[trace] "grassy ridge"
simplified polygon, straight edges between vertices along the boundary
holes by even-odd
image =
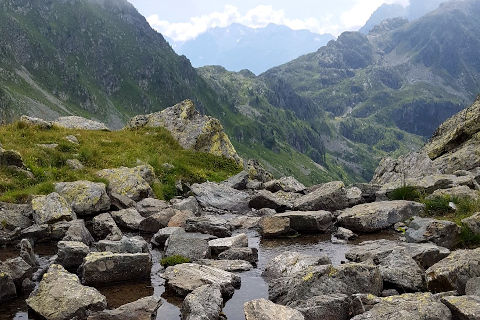
[[[231,160],[205,153],[201,153],[183,149],[170,134],[167,130],[160,128],[125,130],[112,132],[73,130],[55,128],[44,130],[34,127],[26,126],[19,122],[0,127],[0,141],[5,149],[15,149],[21,154],[25,164],[36,178],[30,179],[24,174],[16,172],[7,168],[0,168],[0,201],[17,202],[26,201],[32,194],[45,194],[53,191],[53,182],[82,180],[100,181],[95,174],[100,169],[124,166],[134,167],[140,162],[150,164],[154,169],[159,181],[152,186],[156,195],[159,199],[169,199],[176,195],[175,182],[180,179],[187,182],[221,181],[240,171],[239,167]],[[75,172],[65,164],[68,159],[79,159],[86,168]],[[73,135],[77,137],[79,144],[73,144],[64,138],[69,135]],[[38,146],[38,144],[54,144],[59,145],[54,149]],[[172,164],[173,168],[163,165],[166,163]]]

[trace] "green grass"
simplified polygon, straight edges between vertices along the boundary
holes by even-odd
[[[400,200],[417,201],[421,200],[422,196],[422,195],[418,190],[418,189],[412,186],[406,186],[395,189],[388,195],[389,200]]]
[[[188,258],[184,257],[180,255],[174,255],[172,256],[166,257],[162,259],[161,258],[160,264],[165,267],[178,265],[177,264],[189,263],[192,261]]]
[[[126,130],[112,132],[73,130],[55,128],[47,130],[26,126],[19,123],[15,123],[0,127],[0,141],[5,149],[13,149],[20,152],[26,166],[34,175],[34,180],[24,174],[5,168],[0,168],[0,201],[15,202],[26,202],[33,194],[49,194],[53,189],[53,183],[61,181],[74,181],[83,179],[87,180],[105,182],[94,175],[98,170],[123,166],[134,167],[140,162],[150,164],[154,169],[159,181],[152,186],[156,196],[161,199],[170,199],[176,195],[175,182],[181,179],[186,182],[191,183],[209,181],[221,181],[242,170],[231,160],[205,153],[201,153],[181,148],[168,131],[162,128]],[[77,158],[86,166],[83,170],[77,171],[71,170],[66,164],[66,160]],[[63,138],[68,135],[74,135],[79,139],[80,145],[71,144]],[[58,147],[54,149],[42,148],[36,145],[49,143],[57,143]],[[174,169],[165,169],[163,163],[169,163],[173,165]]]

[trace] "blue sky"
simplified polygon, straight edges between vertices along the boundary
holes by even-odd
[[[233,23],[240,23],[252,27],[263,27],[269,23],[286,25],[294,29],[306,29],[318,33],[331,33],[335,36],[344,31],[357,29],[363,25],[373,12],[377,8],[383,3],[399,3],[404,5],[408,4],[408,0],[272,0],[159,0],[129,0],[147,19],[153,28],[165,35],[177,41],[185,41],[195,37],[211,28],[218,27],[225,27]]]

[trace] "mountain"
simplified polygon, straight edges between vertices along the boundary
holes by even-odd
[[[220,65],[229,70],[236,71],[248,69],[257,74],[261,73],[272,67],[288,62],[304,54],[314,51],[328,43],[327,42],[335,38],[329,34],[316,34],[306,30],[293,30],[285,26],[272,24],[262,28],[250,28],[240,24],[233,24],[228,27],[211,29],[192,40],[180,43],[171,43],[177,53],[187,56],[195,67],[210,65]]]
[[[409,4],[405,7],[401,5],[397,4],[382,4],[372,15],[363,27],[359,31],[367,35],[375,26],[379,24],[383,21],[388,19],[401,17],[410,20],[410,21],[419,18],[436,9],[443,3],[450,0],[410,0]]]

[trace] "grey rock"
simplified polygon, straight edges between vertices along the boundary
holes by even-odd
[[[343,294],[330,294],[326,295],[321,295],[310,298],[306,300],[300,300],[289,304],[289,307],[293,308],[301,312],[306,320],[314,320],[318,319],[327,320],[346,320],[350,319],[350,300],[348,296]]]
[[[155,246],[163,248],[165,244],[165,243],[173,233],[184,229],[177,227],[167,227],[161,229],[156,233],[154,235],[151,240],[151,243]]]
[[[135,207],[138,212],[144,217],[148,217],[156,213],[158,213],[164,211],[164,210],[169,208],[169,206],[167,202],[162,200],[160,200],[153,198],[146,198],[136,203]]]
[[[110,213],[115,222],[119,227],[131,230],[139,230],[139,227],[141,223],[144,219],[138,212],[137,210],[133,208],[128,208],[130,209],[125,209],[117,211],[113,211]]]
[[[462,220],[461,222],[465,225],[475,234],[480,234],[480,212],[478,212],[471,216]]]
[[[170,220],[168,224],[168,227],[179,227],[184,228],[188,219],[195,217],[195,215],[192,211],[188,210],[182,210],[184,211],[173,209],[175,210],[175,214]]]
[[[480,297],[476,296],[449,296],[441,299],[441,301],[452,311],[453,319],[472,320],[480,320]]]
[[[98,239],[103,239],[115,241],[121,239],[123,235],[121,231],[116,224],[110,213],[103,213],[94,217],[92,220],[92,232],[94,236]]]
[[[35,267],[39,266],[39,264],[36,256],[35,255],[31,242],[26,239],[22,239],[20,242],[20,257],[22,257],[24,261],[28,263],[30,266]]]
[[[274,179],[273,174],[269,172],[262,166],[258,160],[251,159],[247,161],[246,170],[248,172],[250,181],[251,180],[257,180],[262,183],[265,183]]]
[[[210,257],[210,248],[208,242],[213,236],[203,234],[195,233],[188,233],[180,231],[181,232],[175,232],[171,234],[166,243],[165,256],[167,257],[171,256],[178,255],[188,258],[193,261]]]
[[[166,287],[180,296],[185,296],[194,290],[204,285],[219,285],[223,297],[226,299],[230,298],[233,294],[235,289],[240,287],[241,281],[240,277],[232,273],[208,266],[190,263],[185,263],[166,268],[162,276],[166,281]]]
[[[65,137],[65,141],[66,140],[71,143],[74,144],[78,145],[79,143],[78,138],[74,135],[68,135]]]
[[[108,127],[103,123],[96,121],[77,116],[67,116],[65,117],[61,117],[57,119],[57,120],[53,122],[54,125],[59,127],[69,129],[92,130],[106,131],[110,131]]]
[[[223,306],[223,300],[219,285],[206,285],[195,289],[189,294],[185,298],[181,308],[182,320],[218,320]]]
[[[300,196],[297,194],[287,193],[279,191],[280,192],[275,193],[265,190],[259,190],[254,194],[249,202],[249,207],[257,210],[267,208],[275,210],[278,212],[283,212],[287,210],[291,210],[293,207],[293,202]]]
[[[363,232],[373,232],[388,228],[399,222],[404,221],[423,212],[425,205],[416,202],[399,200],[400,201],[387,201],[364,204],[358,205],[341,211],[337,219],[340,226],[356,231]]]
[[[39,118],[26,116],[27,115],[22,115],[19,121],[24,124],[28,126],[34,126],[38,127],[42,129],[48,129],[52,128],[53,125],[52,122],[44,120]]]
[[[326,210],[331,211],[339,210],[349,206],[347,195],[343,182],[339,181],[332,182],[326,183],[320,186],[314,191],[303,196],[294,202],[294,207],[296,210],[305,211]]]
[[[465,291],[466,295],[469,295],[480,296],[480,277],[476,277],[469,279],[467,282]]]
[[[435,197],[448,196],[450,196],[454,198],[472,200],[478,200],[480,197],[479,192],[471,189],[467,186],[457,186],[447,189],[441,189],[434,191],[431,195],[427,197],[427,199],[431,199]]]
[[[95,242],[94,238],[92,236],[88,230],[85,226],[84,220],[80,219],[78,219],[71,222],[69,227],[65,235],[62,240],[65,241],[77,241],[82,242],[89,246]]]
[[[451,249],[455,247],[459,243],[460,227],[455,223],[450,221],[427,218],[415,217],[412,221],[408,223],[408,228],[406,231],[405,235],[407,242],[419,243],[432,242],[438,245]]]
[[[285,277],[290,277],[299,272],[305,272],[310,268],[314,266],[325,265],[331,264],[331,260],[326,255],[318,256],[313,256],[300,253],[287,251],[275,257],[268,262],[262,275],[270,281],[272,281],[275,279]]]
[[[415,260],[406,253],[401,251],[394,251],[386,257],[377,262],[385,285],[389,287],[393,287],[402,292],[416,292],[425,290],[424,270],[417,264]]]
[[[82,242],[74,241],[59,241],[57,244],[57,258],[55,259],[55,263],[63,266],[67,270],[75,272],[79,266],[83,263],[83,259],[91,252],[88,246]]]
[[[101,252],[124,253],[148,253],[148,244],[143,238],[139,236],[133,237],[123,237],[119,241],[106,240],[102,240],[95,244],[96,249]]]
[[[252,264],[246,261],[240,260],[221,260],[205,259],[201,259],[194,262],[201,265],[211,266],[209,267],[211,267],[220,269],[225,271],[234,272],[248,271],[252,269],[253,268]]]
[[[260,221],[259,226],[261,235],[266,238],[289,237],[297,235],[297,231],[292,228],[291,227],[290,217],[285,217],[274,215],[276,216],[263,217]]]
[[[72,225],[74,220],[72,221],[61,221],[48,226],[48,238],[44,239],[46,241],[56,241],[61,240],[66,236],[68,231]],[[37,242],[43,240],[37,239],[36,239]],[[78,236],[78,234],[74,232],[73,234]],[[79,224],[74,223],[78,226],[81,224]],[[76,228],[73,229],[76,230]]]
[[[17,257],[15,258],[9,259],[5,261],[0,263],[0,272],[5,272],[10,275],[17,288],[17,292],[20,292],[22,288],[22,282],[26,279],[28,279],[32,277],[34,270],[34,268],[30,265],[21,257]]]
[[[223,238],[215,239],[209,241],[208,244],[213,255],[218,255],[218,254],[231,248],[238,247],[248,247],[248,238],[246,234],[242,233],[232,237]]]
[[[277,304],[274,303],[265,299],[258,299],[244,303],[244,311],[246,320],[280,320],[278,319],[287,320],[303,320],[305,319],[302,313],[292,308]]]
[[[168,226],[171,218],[177,214],[177,210],[170,208],[168,208],[161,211],[154,213],[143,219],[140,223],[138,227],[139,230],[148,233],[155,233],[159,230]]]
[[[30,218],[32,215],[32,210],[30,205],[20,205],[0,202],[0,230],[4,230],[13,231],[18,228],[24,229],[32,225],[32,219]]]
[[[202,233],[209,234],[220,237],[228,237],[232,235],[232,228],[225,219],[216,216],[210,215],[203,216],[197,217],[192,217],[186,220],[185,229],[188,232],[198,232]]]
[[[43,317],[51,320],[80,319],[85,319],[88,313],[105,309],[107,305],[106,298],[95,289],[93,288],[81,285],[79,279],[76,275],[69,273],[60,265],[53,264],[43,276],[41,281],[38,286],[26,301],[28,306],[36,313]]]
[[[141,165],[134,168],[129,168],[123,167],[112,169],[104,169],[96,173],[101,178],[105,179],[109,182],[108,187],[109,191],[129,198],[134,201],[138,201],[153,196],[153,191],[148,182],[155,176],[152,167],[145,165]]]
[[[358,237],[354,232],[348,229],[341,227],[339,227],[334,234],[335,237],[339,239],[346,240],[350,240],[354,239]]]
[[[104,211],[109,209],[111,204],[110,199],[107,194],[105,184],[101,183],[96,183],[88,181],[77,181],[73,182],[63,182],[55,184],[55,191],[63,197],[71,206],[74,212],[79,216],[93,214]]]
[[[265,189],[274,193],[278,191],[291,192],[301,193],[301,192],[305,191],[306,187],[301,183],[293,177],[282,177],[282,178],[274,180],[269,181],[264,184]]]
[[[1,271],[0,272],[0,302],[3,302],[14,298],[17,296],[16,287],[14,282],[12,278],[8,273]]]
[[[114,192],[110,191],[110,197],[112,206],[118,210],[120,210],[130,208],[134,208],[136,204],[135,201],[124,195]]]
[[[148,296],[140,299],[136,301],[125,304],[115,309],[111,310],[106,310],[94,313],[88,316],[87,320],[147,320],[156,319],[157,311],[163,302],[157,298],[153,296]]]
[[[77,171],[82,170],[86,167],[77,159],[67,159],[66,161],[66,165],[71,169]]]
[[[333,224],[333,216],[331,212],[325,211],[293,211],[275,215],[275,217],[288,217],[290,221],[290,228],[300,233],[322,233],[326,232],[330,230]]]
[[[26,169],[21,156],[20,153],[14,150],[5,150],[0,147],[0,167],[10,167],[17,168]]]
[[[173,199],[170,201],[174,209],[183,211],[186,210],[193,212],[196,216],[200,211],[200,205],[194,196],[190,196],[190,197],[183,199]]]
[[[152,265],[150,255],[146,253],[136,253],[132,254],[128,253],[94,252],[87,255],[79,269],[81,275],[82,283],[89,284],[98,285],[131,280],[138,280],[150,278],[150,273]]]
[[[210,210],[214,209],[228,212],[241,213],[249,211],[248,205],[249,195],[245,192],[234,189],[225,185],[210,182],[199,184],[193,184],[191,189],[195,197],[203,209]]]
[[[396,296],[400,294],[399,293],[396,289],[385,289],[387,290],[383,290],[381,296],[382,297]]]
[[[381,185],[368,183],[357,183],[352,186],[361,190],[362,194],[363,202],[368,203],[377,201],[376,200],[376,196],[377,192],[381,189]]]
[[[230,225],[231,225],[234,230],[239,229],[258,229],[261,218],[262,217],[246,216],[237,216],[229,220]]]
[[[362,314],[370,310],[377,304],[381,302],[381,298],[378,297],[371,294],[353,294],[351,297],[351,307],[350,305],[352,316],[356,316],[357,315]]]
[[[223,252],[218,255],[218,259],[223,260],[242,260],[247,261],[255,265],[258,260],[258,250],[255,248],[232,248]]]
[[[231,177],[222,183],[225,185],[231,188],[239,190],[245,190],[249,181],[249,176],[248,172],[244,170],[245,171],[242,171],[236,175]]]
[[[40,196],[36,197],[32,200],[33,218],[37,225],[47,224],[51,224],[60,221],[69,221],[75,219],[76,217],[70,206],[65,199],[58,194],[54,192],[46,196]]]
[[[363,196],[362,195],[362,191],[360,188],[356,187],[351,187],[347,189],[346,190],[346,196],[348,203],[348,207],[351,207],[366,202]]]

